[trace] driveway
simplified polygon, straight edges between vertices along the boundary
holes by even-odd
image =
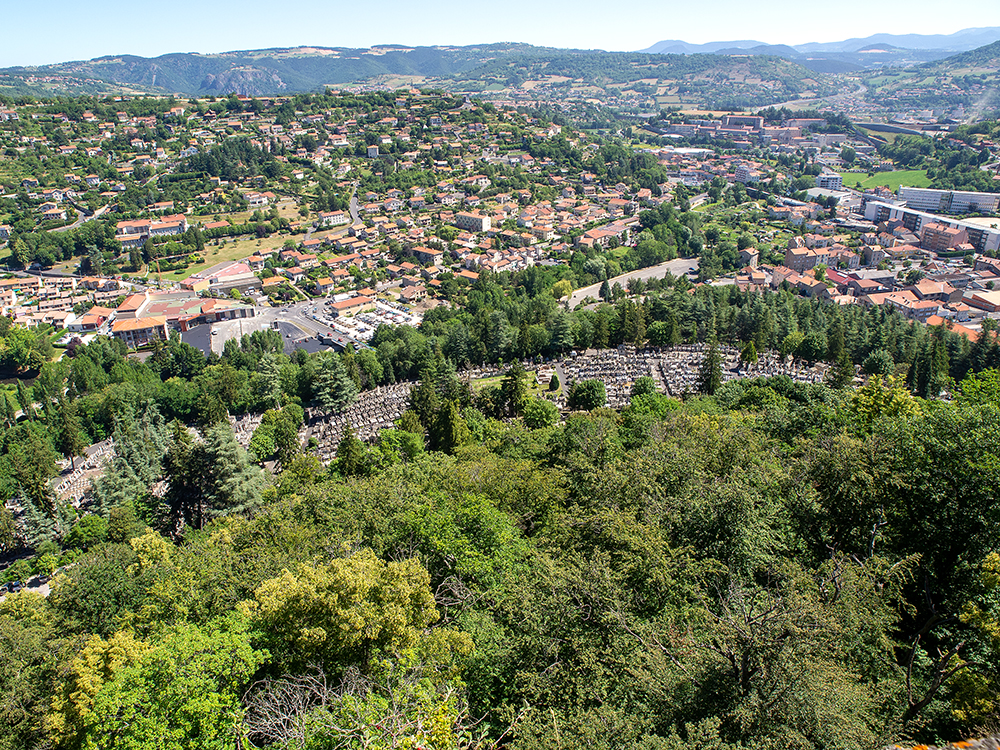
[[[91,216],[86,216],[80,212],[76,221],[69,225],[56,228],[49,231],[56,232],[64,232],[78,227],[84,223],[90,221],[97,219],[104,215],[110,209],[110,204],[98,208]]]

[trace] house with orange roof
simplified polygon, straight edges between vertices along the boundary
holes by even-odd
[[[315,292],[318,294],[326,294],[333,290],[335,286],[335,283],[333,279],[329,277],[323,277],[315,280],[314,285]]]
[[[330,306],[332,313],[334,317],[340,317],[357,314],[375,308],[375,300],[366,296],[358,296],[335,302]]]

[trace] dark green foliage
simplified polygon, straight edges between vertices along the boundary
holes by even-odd
[[[336,454],[337,468],[341,475],[345,477],[355,476],[365,473],[367,469],[363,445],[349,425],[338,445]]]
[[[324,410],[335,413],[339,413],[357,398],[357,386],[345,368],[339,356],[335,354],[330,354],[320,359],[317,369],[313,390],[317,401]]]
[[[713,342],[706,353],[699,368],[697,384],[698,392],[707,395],[714,395],[722,383],[721,357],[717,344]]]
[[[603,407],[606,401],[606,388],[602,381],[594,379],[571,383],[568,394],[567,403],[571,409],[587,411]]]

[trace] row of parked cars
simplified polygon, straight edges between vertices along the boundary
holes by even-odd
[[[18,581],[11,582],[0,584],[0,596],[2,596],[11,593],[19,593],[23,588],[23,583]]]

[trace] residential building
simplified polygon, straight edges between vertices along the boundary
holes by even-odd
[[[822,173],[816,177],[816,186],[821,189],[838,191],[843,189],[843,179],[840,174],[833,172]]]
[[[478,233],[491,231],[491,217],[477,212],[460,212],[455,214],[455,224],[458,228]]]
[[[169,336],[166,320],[164,316],[151,316],[142,318],[120,319],[116,320],[112,325],[111,331],[113,336],[124,343],[129,349],[135,349],[150,343],[156,339],[167,340]]]
[[[961,227],[951,227],[936,221],[922,225],[920,242],[922,248],[936,252],[946,251],[968,242],[968,231]]]
[[[993,193],[987,193],[967,191],[953,191],[901,186],[898,192],[899,199],[905,201],[907,207],[921,211],[953,213],[972,213],[976,212],[991,214],[996,213],[1000,204],[1000,195]]]
[[[330,307],[334,317],[339,317],[361,313],[375,308],[375,302],[372,298],[364,296],[360,296],[334,302]]]
[[[912,232],[919,232],[925,224],[936,222],[952,227],[957,227],[965,230],[968,236],[968,241],[979,253],[996,252],[1000,249],[1000,228],[986,227],[976,224],[899,206],[876,201],[869,201],[865,206],[865,219],[877,223],[892,221],[899,221]]]

